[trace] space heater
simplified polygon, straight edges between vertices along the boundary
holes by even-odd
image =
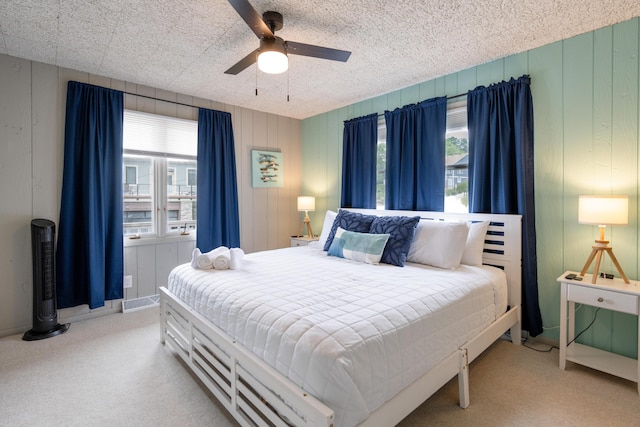
[[[57,319],[54,245],[55,239],[55,223],[46,219],[34,219],[31,223],[32,252],[33,262],[33,327],[23,335],[23,340],[30,341],[48,338],[61,334],[67,331],[69,324],[58,324]]]

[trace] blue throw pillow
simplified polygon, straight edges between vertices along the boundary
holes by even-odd
[[[334,238],[338,227],[345,229],[343,230],[365,233],[369,232],[371,224],[376,217],[373,215],[365,215],[358,213],[348,211],[340,209],[334,221],[324,246],[324,251],[328,251]]]
[[[338,227],[331,245],[328,251],[328,256],[334,256],[353,260],[370,264],[379,264],[386,244],[389,238],[389,234],[377,234],[363,233],[348,231]]]
[[[405,263],[415,232],[416,227],[420,220],[419,216],[412,217],[404,216],[382,216],[375,218],[371,225],[369,232],[377,234],[390,234],[390,238],[385,247],[381,262],[398,266],[403,267]]]

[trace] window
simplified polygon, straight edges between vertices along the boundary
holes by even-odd
[[[175,168],[173,168],[169,167],[168,170],[167,181],[167,185],[175,185],[175,172],[176,174]]]
[[[187,185],[190,186],[195,186],[196,184],[196,169],[188,168],[187,171]]]
[[[468,140],[467,119],[466,100],[448,103],[447,110],[446,152],[445,189],[445,212],[468,212]],[[376,191],[376,209],[385,209],[385,203],[386,144],[386,126],[385,119],[382,114],[378,120],[377,170]]]
[[[137,166],[127,165],[125,167],[125,184],[128,184],[133,185],[137,184]]]
[[[386,163],[386,127],[384,114],[378,117],[378,131],[377,154],[376,185],[376,209],[385,209],[385,185]]]
[[[152,233],[153,221],[153,168],[152,157],[126,154],[126,149],[123,158],[125,174],[125,179],[123,195],[123,207],[124,235],[138,234],[147,234]]]
[[[447,109],[446,152],[445,203],[445,212],[460,212],[464,213],[468,212],[468,140],[467,117],[466,100],[449,103]]]
[[[123,189],[123,209],[124,235],[134,234],[162,236],[176,234],[183,229],[192,230],[196,228],[197,198],[197,187],[196,183],[197,171],[197,122],[125,110],[124,116]]]

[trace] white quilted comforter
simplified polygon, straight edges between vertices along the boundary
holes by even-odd
[[[370,265],[328,256],[316,245],[247,254],[241,270],[194,270],[188,263],[175,268],[169,276],[168,289],[174,294],[292,381],[334,410],[336,426],[353,426],[363,421],[373,411],[480,332],[506,310],[506,280],[502,271],[494,268],[461,266],[453,272],[410,263],[403,268],[384,264]]]

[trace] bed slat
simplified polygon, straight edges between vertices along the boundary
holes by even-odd
[[[298,426],[331,427],[333,423],[333,411],[316,399],[303,391],[268,365],[230,339],[220,330],[176,298],[165,287],[160,288],[162,314],[161,337],[162,341],[169,344],[186,363],[202,382],[237,420],[244,426],[283,426],[294,425]],[[175,319],[176,314],[189,324],[183,325]],[[264,385],[265,381],[269,383],[269,387]],[[227,387],[225,382],[231,381]],[[297,409],[292,410],[291,405]]]

